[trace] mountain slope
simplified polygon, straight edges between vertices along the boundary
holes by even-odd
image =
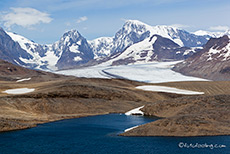
[[[53,66],[57,63],[54,60],[58,58],[57,55],[56,57],[53,50],[50,50],[50,45],[41,45],[30,40],[26,38],[15,33],[10,32],[6,32],[12,39],[13,40],[19,44],[21,48],[27,52],[29,58],[20,58],[20,60],[27,64],[29,64],[31,69],[45,69],[43,70],[49,69],[53,70],[57,69]]]
[[[225,36],[218,38],[211,38],[206,45],[205,45],[203,50],[179,64],[177,64],[174,68],[174,70],[182,73],[182,74],[195,76],[209,79],[214,80],[230,80],[230,40],[229,36],[225,35]]]
[[[185,47],[181,47],[173,41],[167,38],[162,37],[158,35],[153,35],[153,36],[142,41],[132,45],[125,50],[124,52],[120,53],[119,53],[113,58],[109,61],[112,65],[124,65],[134,63],[145,63],[155,61],[161,61],[176,60],[180,60],[184,59],[193,54],[197,51],[195,51],[189,48]]]
[[[20,45],[16,42],[12,40],[10,36],[1,28],[0,29],[0,56],[2,60],[5,60],[14,64],[17,64],[26,67],[32,67],[31,65],[24,62],[23,63],[23,59],[29,59],[33,57],[26,53],[26,51],[22,49]]]

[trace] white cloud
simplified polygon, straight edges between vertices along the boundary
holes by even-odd
[[[10,8],[11,10],[11,12],[8,12],[1,15],[1,20],[4,24],[5,27],[9,29],[12,27],[10,26],[16,25],[21,26],[27,28],[31,28],[32,25],[35,25],[41,23],[49,23],[53,20],[48,13],[41,12],[35,9],[31,8]]]
[[[178,28],[183,28],[181,29],[186,28],[190,27],[191,26],[180,24],[173,24],[171,25],[170,26]]]
[[[85,21],[89,19],[85,16],[82,17],[80,17],[77,21],[77,23],[80,23]]]
[[[229,29],[229,27],[227,26],[212,26],[214,27],[210,27],[209,30],[216,31],[225,31]]]

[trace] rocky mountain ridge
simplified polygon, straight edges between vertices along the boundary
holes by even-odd
[[[116,33],[114,37],[108,37],[98,38],[94,40],[90,41],[86,40],[78,31],[74,30],[69,31],[65,33],[60,39],[60,40],[50,45],[41,45],[30,40],[22,36],[10,32],[6,32],[1,28],[2,39],[7,39],[11,41],[11,47],[17,48],[16,53],[12,54],[4,54],[8,52],[5,52],[1,57],[2,59],[22,66],[34,69],[49,70],[67,69],[72,67],[86,64],[91,61],[100,60],[104,61],[112,59],[115,55],[120,55],[125,51],[131,48],[136,48],[137,44],[148,40],[154,35],[158,35],[162,37],[169,42],[177,44],[178,48],[184,49],[181,51],[178,50],[176,55],[171,57],[174,60],[183,59],[180,57],[186,58],[196,51],[190,47],[200,47],[206,43],[211,36],[207,35],[203,36],[199,36],[177,28],[170,26],[150,26],[146,24],[136,20],[127,20],[120,30]],[[183,55],[183,54],[187,48],[187,56],[180,56],[178,59],[178,55]],[[165,45],[157,48],[165,48],[169,49],[171,47]],[[143,49],[141,49],[138,54],[144,55]],[[158,50],[158,53],[161,55],[160,51],[164,52],[166,50]],[[145,59],[142,61],[148,62],[150,59]],[[151,58],[155,60],[159,60],[159,58]],[[142,58],[149,58],[149,56],[145,56]],[[2,44],[1,46],[6,46],[6,44]],[[7,51],[11,49],[3,49]],[[7,41],[2,41],[3,43]],[[170,52],[175,52],[174,50]],[[165,52],[169,53],[169,51]]]
[[[214,80],[229,80],[230,78],[230,37],[226,35],[222,36],[224,37],[216,38],[211,38],[200,52],[192,56],[183,62],[176,65],[173,70],[174,70],[186,75],[195,76],[209,79]]]

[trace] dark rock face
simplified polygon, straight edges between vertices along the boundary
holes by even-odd
[[[229,68],[230,62],[230,41],[229,37],[225,35],[225,36],[218,38],[214,38],[210,39],[206,45],[205,44],[204,49],[199,52],[199,53],[195,54],[182,63],[176,65],[173,69],[174,70],[186,75],[196,76],[213,80],[230,80]]]
[[[0,29],[0,58],[9,62],[14,63],[12,64],[17,64],[25,66],[30,66],[30,65],[25,63],[20,60],[20,58],[28,59],[32,58],[26,51],[22,49],[18,43],[13,41],[9,35],[7,35],[5,31],[1,28]]]
[[[189,54],[184,54],[186,50],[190,50],[190,48],[186,47],[180,47],[180,46],[169,39],[162,37],[158,35],[155,35],[152,37],[157,36],[157,40],[156,41],[153,45],[153,48],[155,53],[160,61],[169,59],[170,60],[181,60],[187,58],[190,54],[190,57],[193,53],[194,52],[189,52]]]

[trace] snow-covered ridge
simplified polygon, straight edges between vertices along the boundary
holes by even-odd
[[[194,34],[198,36],[210,36],[216,38],[220,37],[226,34],[227,32],[228,31],[224,32],[212,32],[201,30],[199,30],[193,33]]]
[[[33,65],[32,66],[32,68],[37,69],[47,69],[56,70],[56,68],[55,66],[58,59],[59,58],[55,55],[53,50],[51,50],[51,46],[53,45],[41,45],[34,42],[22,36],[15,33],[9,32],[5,32],[16,42],[18,42],[22,49],[23,49],[32,57],[31,59],[27,59],[20,57],[18,58],[25,63]]]
[[[67,32],[56,42],[51,45],[41,45],[30,40],[24,37],[14,33],[8,32],[6,33],[16,42],[18,42],[22,49],[24,49],[28,54],[27,59],[26,56],[18,57],[24,63],[29,65],[28,67],[35,69],[52,70],[62,69],[66,67],[73,67],[80,64],[84,64],[94,59],[100,59],[103,57],[107,57],[124,51],[128,48],[134,48],[136,53],[140,52],[142,51],[138,51],[138,45],[135,44],[139,43],[149,38],[154,35],[159,35],[163,37],[171,40],[177,44],[182,47],[199,47],[206,43],[207,41],[213,34],[209,33],[204,36],[197,32],[197,35],[193,34],[181,29],[171,26],[161,25],[153,26],[149,25],[137,20],[127,20],[121,28],[117,32],[114,37],[103,37],[88,41],[76,30],[71,30]],[[149,50],[148,54],[149,54],[143,62],[150,61],[147,59],[151,56],[150,45],[144,46]],[[135,60],[140,59],[135,53]],[[144,50],[144,48],[140,48],[140,50]],[[135,45],[134,47],[130,47],[133,45]]]

